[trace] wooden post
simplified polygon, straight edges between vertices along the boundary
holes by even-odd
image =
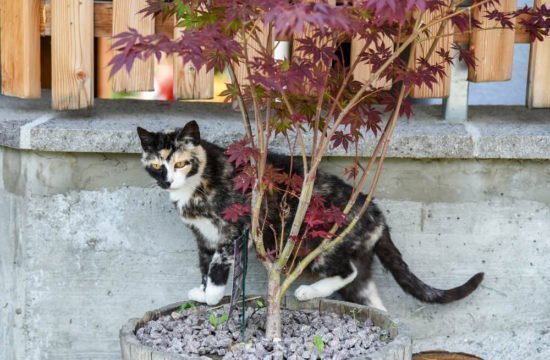
[[[40,69],[40,0],[24,0],[20,1],[8,0],[2,0],[0,17],[1,55],[2,94],[24,98],[38,98],[41,94]]]
[[[144,17],[144,15],[137,13],[146,6],[146,0],[113,0],[113,8],[112,35],[127,31],[129,27],[136,29],[141,35],[149,35],[155,33],[155,19],[151,16]],[[113,91],[118,92],[149,91],[154,89],[154,67],[153,58],[150,58],[146,61],[136,60],[133,65],[132,70],[128,74],[125,69],[116,73],[112,79],[112,85]]]
[[[372,65],[363,61],[356,66],[353,72],[353,76],[354,80],[364,83],[371,81],[373,73],[372,72]],[[351,63],[355,62],[361,51],[366,44],[366,40],[357,37],[351,40],[351,50],[350,59]],[[386,90],[390,89],[392,84],[389,80],[383,78],[379,78],[371,83],[372,88],[382,88]],[[384,35],[383,34],[382,39],[376,41],[380,41],[384,47],[391,47],[393,53],[393,42],[391,38]],[[375,48],[375,44],[371,43],[368,48]]]
[[[531,46],[528,82],[527,105],[531,108],[539,108],[550,107],[550,39],[547,38],[543,41],[535,41]],[[550,0],[535,0],[535,5],[540,6],[544,4],[550,7]]]
[[[207,71],[205,66],[198,70],[190,63],[184,63],[182,58],[178,56],[174,56],[174,94],[177,99],[209,99],[213,98],[214,88],[214,70]],[[174,30],[174,37],[176,38],[180,36],[182,29],[177,27]]]
[[[298,39],[311,37],[313,33],[313,29],[310,28],[309,24],[305,24],[304,31],[302,35],[296,36],[293,42],[293,46],[292,55],[293,58],[300,58],[308,60],[312,60],[312,55],[306,55],[301,51],[294,50],[301,45]],[[328,71],[331,69],[325,68],[323,64],[319,69],[322,73]],[[332,6],[336,6],[336,0],[329,0],[328,3]],[[320,2],[320,0],[306,0],[309,2]],[[306,88],[311,86],[308,81],[306,85]],[[316,43],[319,44],[319,42]],[[313,91],[308,91],[311,92]]]
[[[451,76],[451,65],[445,62],[442,64],[446,75],[442,78],[438,78],[438,82],[432,86],[432,89],[425,85],[412,87],[411,96],[415,98],[439,98],[448,97],[450,92]],[[434,51],[431,55],[428,61],[431,65],[442,63],[442,57],[435,52],[442,48],[450,52],[451,45],[453,41],[453,36],[451,35],[453,31],[453,27],[450,21],[447,21],[441,35],[448,35],[439,39]],[[440,28],[441,24],[439,23],[429,27],[429,33],[420,35],[419,41],[415,47],[415,59],[427,56],[430,48],[435,40],[424,40],[427,38],[436,36]],[[422,23],[426,24],[441,16],[440,11],[432,12],[426,11],[423,16]]]
[[[182,57],[176,57],[174,60],[174,91],[177,99],[209,99],[213,98],[214,86],[214,70],[207,71],[205,66],[198,70],[190,63],[183,63]]]
[[[94,59],[93,14],[93,0],[51,0],[52,24],[52,107],[57,110],[86,108],[93,105]]]
[[[262,22],[258,22],[256,25],[261,44],[259,44],[255,41],[249,36],[247,39],[248,49],[247,47],[248,60],[251,61],[255,57],[259,55],[262,48],[267,48],[268,42],[271,37],[272,39],[271,29]],[[236,75],[238,81],[241,86],[248,84],[247,71],[244,62],[240,62],[237,66],[235,71]],[[239,36],[238,40],[241,45],[245,42]]]
[[[484,30],[484,29],[502,26],[496,21],[487,19],[483,16],[488,12],[482,7],[476,7],[472,12],[472,16],[482,23],[482,29],[474,29],[471,39],[470,48],[473,49],[476,60],[476,69],[469,69],[469,80],[473,82],[506,81],[511,79],[515,38],[515,33],[513,29],[494,29]],[[513,11],[517,9],[517,0],[500,0],[500,5],[494,4],[501,11]],[[510,20],[515,24],[516,20],[514,18]]]

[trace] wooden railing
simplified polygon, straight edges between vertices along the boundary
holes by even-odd
[[[98,52],[96,37],[106,39],[130,26],[144,34],[161,33],[174,37],[179,33],[173,19],[157,20],[135,14],[145,5],[145,0],[115,0],[111,2],[101,2],[89,0],[0,0],[0,43],[2,78],[2,94],[24,98],[36,98],[41,96],[41,89],[51,87],[52,93],[52,108],[57,109],[77,109],[92,106],[96,94],[94,90],[95,77],[105,77],[106,50],[104,45]],[[529,43],[528,35],[518,26],[516,30],[498,29],[483,31],[474,31],[471,35],[449,36],[439,46],[449,49],[452,42],[458,42],[474,48],[478,64],[475,71],[469,71],[468,80],[473,82],[506,81],[511,79],[514,43]],[[550,107],[550,40],[531,44],[527,96],[527,105],[531,107]],[[176,59],[174,63],[174,96],[180,99],[203,99],[213,97],[213,74],[195,70],[192,66]],[[114,91],[145,91],[153,89],[153,60],[135,64],[130,74],[120,72],[109,82]],[[449,66],[446,77],[432,88],[422,87],[412,90],[412,96],[418,98],[444,98],[449,96],[450,88],[449,76],[452,70]],[[366,65],[356,67],[354,75],[356,80],[363,81],[370,77],[370,67]],[[503,10],[513,10],[516,6],[516,0],[499,0]],[[359,39],[350,39],[352,60],[361,44]],[[471,15],[483,22],[485,27],[493,26],[478,11]],[[429,46],[429,40],[414,50],[421,52]],[[536,0],[537,4],[550,4],[550,0]],[[454,31],[450,26],[446,31],[450,34]],[[301,56],[297,51],[291,56]],[[244,73],[237,76],[244,80]]]

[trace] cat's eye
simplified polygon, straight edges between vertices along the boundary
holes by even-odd
[[[178,162],[173,166],[177,169],[182,168],[190,164],[190,162],[188,161],[182,161]]]
[[[159,164],[153,163],[152,162],[151,167],[156,170],[160,170],[162,166]]]

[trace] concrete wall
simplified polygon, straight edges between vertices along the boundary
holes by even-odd
[[[0,148],[0,359],[119,359],[118,330],[123,322],[153,308],[184,299],[189,288],[197,284],[199,279],[194,241],[168,202],[166,194],[155,188],[140,167],[137,155],[26,152]],[[486,278],[481,289],[464,301],[443,306],[422,304],[402,292],[388,273],[376,263],[375,277],[388,310],[408,323],[419,340],[435,336],[467,336],[471,331],[500,330],[550,326],[549,281],[550,265],[545,256],[550,250],[548,235],[550,231],[550,161],[488,160],[418,160],[388,159],[377,195],[392,228],[395,241],[415,273],[433,286],[448,287],[458,285],[476,272],[485,270]],[[265,278],[257,263],[253,261],[248,280],[252,293],[264,289]],[[328,159],[324,166],[329,171],[339,173],[349,160]]]

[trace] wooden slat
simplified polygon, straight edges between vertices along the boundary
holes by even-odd
[[[56,110],[85,108],[93,104],[94,54],[93,19],[93,0],[51,0],[52,13],[52,105]]]
[[[112,32],[112,17],[113,7],[112,3],[107,3],[102,2],[94,4],[94,37],[110,37]],[[51,8],[49,3],[44,4],[41,0],[41,11],[40,31],[43,36],[49,36],[51,33]],[[168,36],[172,36],[174,32],[174,24],[172,19],[159,17],[155,20],[155,32],[158,34],[164,34]],[[529,34],[522,28],[516,28],[515,33],[515,43],[529,43]],[[469,34],[460,34],[454,39],[462,44],[471,42]],[[282,37],[277,37],[275,41],[287,41],[291,39]],[[520,15],[518,19],[523,18]]]
[[[213,98],[214,86],[214,71],[212,70],[207,72],[205,67],[203,67],[197,72],[194,66],[190,63],[183,64],[183,60],[178,57],[174,62],[174,91],[177,99],[209,99]]]
[[[472,11],[472,16],[482,23],[482,30],[474,30],[471,39],[470,48],[474,50],[474,54],[476,58],[476,69],[469,69],[469,80],[475,82],[502,81],[510,80],[512,75],[513,55],[514,51],[515,35],[514,30],[508,29],[489,29],[493,27],[502,27],[499,23],[493,20],[488,20],[483,16],[488,12],[480,6]],[[500,5],[496,5],[500,11],[514,11],[517,7],[517,0],[500,0]],[[515,18],[511,21],[515,23]]]
[[[1,60],[2,94],[26,98],[36,98],[41,96],[40,69],[40,12],[40,0],[28,0],[22,1],[2,0],[0,20],[1,48]]]
[[[137,13],[146,6],[146,0],[113,0],[113,20],[112,35],[127,31],[129,28],[133,28],[143,35],[149,35],[154,33],[155,29],[155,19],[150,16],[145,17]],[[112,89],[116,92],[123,92],[146,91],[154,89],[154,77],[153,58],[150,58],[146,61],[136,60],[133,65],[132,69],[129,73],[124,69],[116,73],[112,79]]]
[[[312,37],[314,30],[306,23],[304,27],[304,30],[303,34],[298,35],[294,37],[292,49],[292,58],[310,60],[314,57],[311,55],[306,55],[302,52],[304,51],[294,50],[299,48],[302,44],[297,40]],[[323,64],[318,64],[320,65],[317,70],[323,73],[330,70]],[[328,3],[333,6],[336,6],[336,0],[329,0]],[[307,0],[307,2],[320,2],[323,0]],[[306,83],[306,90],[311,84]],[[315,43],[320,45],[320,42]]]
[[[262,22],[260,22],[256,25],[261,44],[259,44],[248,36],[247,40],[248,46],[247,54],[250,61],[260,54],[260,49],[267,48],[268,41],[271,36],[269,28]],[[235,70],[237,79],[240,85],[244,85],[248,84],[247,71],[244,65],[244,62],[240,62],[237,66]],[[239,38],[238,41],[243,45],[243,40]]]
[[[182,57],[174,57],[174,94],[177,99],[209,99],[213,98],[214,86],[214,70],[207,71],[205,66],[198,70],[190,63],[184,63]],[[181,32],[181,28],[176,27],[174,31],[174,37],[177,38]]]
[[[451,79],[451,66],[447,63],[443,63],[445,74],[444,78],[438,78],[438,82],[432,86],[432,89],[425,85],[412,87],[411,96],[415,98],[441,98],[449,96]],[[450,52],[451,45],[453,41],[452,33],[453,29],[451,22],[447,22],[442,35],[449,35],[442,38],[438,41],[434,51],[429,58],[429,63],[433,65],[442,63],[442,59],[436,52],[442,48]],[[424,39],[436,36],[440,28],[441,24],[439,23],[429,27],[429,32],[421,35],[418,43],[415,48],[415,59],[422,57],[427,57],[429,50],[435,40],[422,40]],[[441,11],[430,12],[426,11],[423,16],[422,23],[427,24],[437,18],[441,17]]]
[[[550,107],[550,39],[546,39],[543,41],[535,41],[531,46],[529,70],[528,83],[527,105],[531,108],[541,108]],[[542,6],[543,4],[550,5],[550,0],[535,0],[536,6]]]
[[[94,37],[111,37],[113,26],[112,22],[113,18],[113,3],[100,2],[102,3],[94,3]],[[42,35],[51,35],[51,8],[50,4],[41,2],[41,21],[40,28]],[[168,36],[172,36],[174,29],[174,24],[172,19],[168,17],[165,18],[161,17],[155,18],[155,32],[159,34],[164,34]]]
[[[373,74],[372,71],[372,65],[369,64],[363,61],[358,64],[355,68],[353,72],[353,76],[354,80],[365,83],[371,80]],[[357,58],[366,44],[366,40],[358,38],[354,38],[351,42],[351,50],[350,59],[351,63],[355,62]],[[374,88],[382,88],[387,89],[391,88],[391,82],[383,78],[379,78],[370,85]],[[393,42],[391,38],[383,35],[383,39],[376,40],[382,42],[383,46],[393,48]],[[373,49],[375,48],[375,44],[373,43],[368,46]]]

